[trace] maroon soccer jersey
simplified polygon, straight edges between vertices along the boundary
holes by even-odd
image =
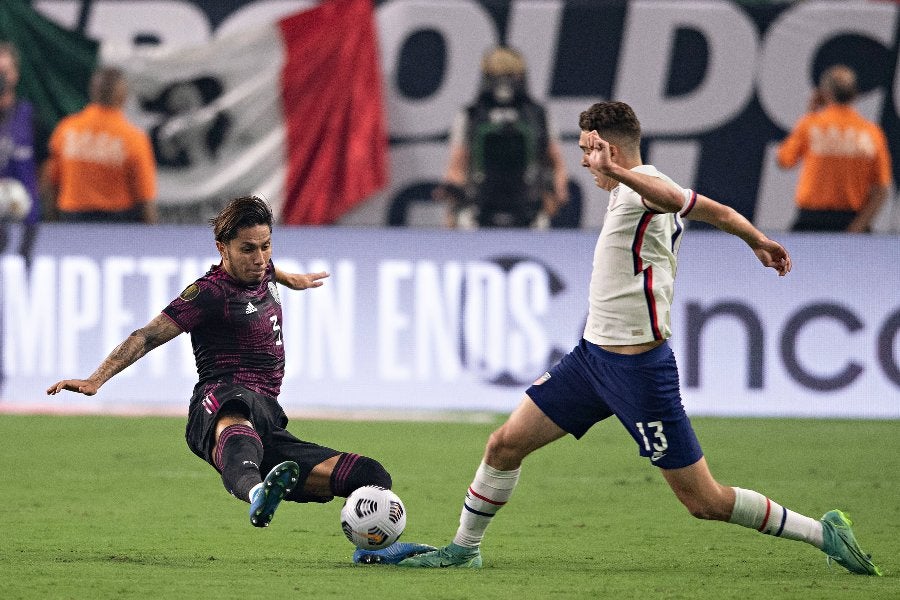
[[[245,285],[235,280],[220,266],[214,266],[202,277],[190,285],[162,311],[184,331],[190,333],[199,379],[196,390],[213,387],[219,382],[228,382],[243,386],[268,397],[277,398],[284,375],[285,358],[282,337],[282,313],[280,299],[274,277],[274,266],[270,260],[263,282],[256,285]]]

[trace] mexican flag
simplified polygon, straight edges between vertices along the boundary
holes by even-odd
[[[159,204],[165,205],[208,203],[212,212],[232,197],[251,193],[265,195],[284,224],[313,225],[334,223],[338,218],[387,183],[387,136],[382,97],[382,86],[372,0],[324,0],[319,5],[276,22],[218,38],[206,45],[162,53],[140,50],[124,61],[135,103],[127,109],[131,118],[149,132],[158,161]]]
[[[47,142],[53,129],[61,118],[79,110],[87,103],[88,83],[97,62],[98,43],[76,32],[67,30],[35,11],[27,0],[0,0],[0,39],[11,42],[15,45],[20,55],[20,79],[16,93],[31,102],[34,108],[34,145],[37,164],[45,158]]]

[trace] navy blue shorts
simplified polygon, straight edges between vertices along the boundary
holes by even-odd
[[[658,467],[672,469],[692,465],[704,455],[681,402],[677,365],[671,348],[665,343],[650,351],[636,355],[624,355],[613,353],[582,339],[581,343],[525,392],[547,416],[562,429],[580,439],[592,425],[615,414],[638,444],[640,455],[647,457]]]

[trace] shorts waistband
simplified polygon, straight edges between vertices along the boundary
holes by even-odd
[[[667,341],[648,351],[639,354],[629,355],[607,351],[598,345],[583,339],[582,342],[590,353],[605,361],[625,366],[643,366],[657,362],[665,358],[670,355],[672,351]]]

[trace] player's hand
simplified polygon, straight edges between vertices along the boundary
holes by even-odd
[[[83,394],[89,396],[96,394],[100,386],[94,382],[89,380],[73,379],[69,379],[60,381],[50,386],[47,390],[47,395],[54,395],[64,390]]]
[[[766,238],[760,243],[753,248],[753,251],[765,267],[770,267],[776,270],[779,276],[783,276],[790,272],[792,265],[791,259],[786,249],[779,242]]]
[[[588,157],[589,166],[595,171],[605,175],[609,175],[614,165],[611,157],[610,144],[605,140],[600,137],[597,131],[591,131],[588,135],[588,144],[591,151]]]
[[[292,290],[301,290],[318,287],[322,286],[324,282],[322,280],[329,277],[329,273],[322,271],[322,272],[303,274],[285,274],[283,280],[278,281]]]

